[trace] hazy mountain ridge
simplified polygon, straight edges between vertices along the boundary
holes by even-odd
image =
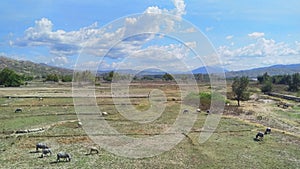
[[[13,59],[2,56],[0,56],[0,70],[1,70],[6,67],[7,67],[15,71],[20,74],[28,75],[33,76],[38,76],[40,77],[45,76],[49,74],[54,74],[63,75],[72,74],[73,72],[73,70],[69,69],[51,66],[48,65],[43,63],[35,63],[30,61],[18,60]]]
[[[208,74],[208,72],[213,74],[218,73],[228,72],[228,70],[221,67],[215,66],[208,66],[204,67],[205,66],[201,67],[200,67],[191,71],[193,72],[191,73],[196,74]]]
[[[226,77],[230,78],[231,77],[241,76],[256,77],[259,75],[263,75],[266,71],[269,75],[277,75],[292,74],[300,72],[300,64],[292,64],[286,65],[278,64],[280,65],[275,65],[267,67],[263,67],[246,70],[236,71],[232,71],[226,72]]]
[[[270,75],[295,74],[294,73],[300,72],[300,64],[293,64],[285,65],[280,64],[272,66],[256,68],[247,70],[234,71],[230,71],[225,69],[221,67],[215,66],[200,67],[191,71],[194,74],[207,74],[208,72],[213,73],[219,73],[224,72],[227,78],[230,78],[238,76],[246,76],[254,78],[265,73],[266,72]],[[12,69],[18,73],[27,75],[36,76],[45,76],[54,73],[60,75],[73,74],[73,70],[59,67],[50,66],[46,64],[42,63],[36,63],[29,61],[11,59],[6,57],[0,56],[0,70],[6,67]],[[156,69],[147,69],[142,71],[138,71],[130,69],[126,70],[114,70],[117,72],[126,74],[126,73],[130,74],[134,74],[138,73],[140,75],[162,75],[166,73],[175,74],[190,74],[190,72],[176,72],[176,69],[172,72],[167,72]],[[98,70],[99,75],[100,74],[108,72],[112,70]]]

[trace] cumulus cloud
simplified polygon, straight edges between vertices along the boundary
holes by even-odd
[[[178,16],[181,16],[186,14],[185,7],[186,7],[184,1],[185,0],[173,0],[173,2],[176,8],[175,10],[175,14]]]
[[[225,62],[229,67],[232,66],[235,68],[245,68],[245,66],[252,67],[262,66],[270,64],[287,63],[286,61],[289,61],[289,63],[299,62],[299,57],[295,57],[300,55],[300,50],[297,49],[296,45],[290,45],[286,43],[282,42],[277,42],[272,39],[268,39],[261,37],[263,38],[257,38],[255,42],[238,48],[233,48],[233,46],[220,46],[217,50],[224,64]],[[238,65],[235,63],[239,63]],[[243,65],[243,67],[240,66]]]
[[[58,66],[62,66],[68,63],[68,61],[67,57],[62,56],[60,57],[55,57],[51,59],[51,64]]]
[[[148,7],[145,11],[145,13],[149,13],[162,14],[170,14],[175,15],[181,18],[182,16],[186,14],[185,5],[186,7],[184,0],[172,0],[173,4],[174,4],[175,8],[171,10],[163,9],[161,9],[157,6],[152,6]]]
[[[227,46],[223,46],[219,47],[219,52],[222,56],[229,57],[257,57],[274,56],[278,56],[295,55],[299,53],[294,49],[290,47],[285,43],[281,42],[277,42],[273,39],[259,38],[256,42],[236,49],[231,49]]]
[[[133,16],[125,18],[123,23],[119,25],[118,24],[104,27],[106,28],[99,28],[97,23],[93,23],[92,25],[74,31],[56,30],[53,29],[54,25],[48,18],[43,18],[36,20],[34,25],[25,30],[23,36],[11,41],[11,45],[16,46],[28,47],[33,46],[39,46],[48,47],[51,58],[49,59],[52,64],[61,65],[71,63],[67,60],[71,56],[77,56],[83,53],[88,53],[88,55],[104,57],[108,57],[114,59],[127,57],[143,50],[145,43],[155,39],[155,34],[164,29],[164,32],[168,32],[177,31],[175,23],[183,17],[186,13],[184,0],[172,0],[174,7],[173,9],[163,9],[156,6],[151,6],[144,10],[144,15]],[[182,48],[176,45],[172,46],[172,45],[162,45],[161,49],[175,53],[177,58],[183,57],[182,52],[183,54]],[[165,17],[157,16],[158,19],[154,19],[153,14],[170,14],[176,16],[176,20],[168,15]],[[182,28],[182,31],[187,31],[187,33],[195,32],[194,28]],[[186,45],[192,46],[196,45],[191,42]],[[87,65],[93,64],[91,62],[86,64]],[[105,64],[105,68],[109,65]],[[146,48],[151,48],[151,45]]]
[[[52,30],[53,25],[51,21],[47,18],[43,18],[34,22],[36,23],[33,27],[29,27],[24,33],[24,36],[15,40],[12,44],[18,46],[46,46],[50,48],[50,53],[60,56],[65,56],[77,54],[86,41],[93,40],[94,37],[99,36],[99,34],[104,33],[103,31],[97,28],[97,23],[95,23],[90,26],[79,29],[81,30],[67,32],[63,30],[59,30],[55,31]],[[102,35],[107,37],[107,34]]]
[[[264,37],[265,34],[262,32],[254,32],[247,35],[252,38],[257,38]]]

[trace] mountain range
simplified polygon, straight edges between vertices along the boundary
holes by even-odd
[[[227,78],[229,78],[239,76],[257,77],[259,75],[263,75],[266,71],[269,75],[273,76],[274,75],[279,75],[290,74],[299,73],[300,71],[300,64],[292,64],[286,65],[278,64],[280,65],[275,65],[267,67],[263,67],[246,70],[234,71],[229,71],[225,73]]]
[[[270,75],[295,74],[294,73],[300,72],[300,64],[291,64],[287,65],[275,65],[267,67],[263,67],[246,70],[234,71],[230,71],[217,66],[205,66],[192,70],[192,74],[207,74],[208,72],[214,74],[222,72],[225,72],[227,78],[230,78],[239,76],[246,76],[254,78],[265,73],[266,72]],[[0,57],[0,70],[6,67],[12,69],[18,73],[27,75],[36,76],[41,76],[39,77],[45,76],[48,74],[57,74],[61,75],[72,74],[73,70],[65,68],[50,66],[46,64],[42,63],[36,63],[29,61],[17,60],[1,56]],[[135,70],[119,70],[116,72],[123,73],[128,73],[133,74],[137,73],[140,75],[162,75],[166,72],[155,69],[149,69],[139,72]],[[188,72],[176,72],[175,70],[171,73],[176,74],[188,74]],[[111,71],[112,70],[103,70],[98,72],[99,74],[104,73]]]
[[[1,70],[6,67],[7,67],[14,70],[15,71],[20,74],[37,77],[37,76],[42,77],[48,75],[48,74],[69,75],[73,74],[73,70],[58,67],[50,66],[46,64],[42,63],[36,63],[29,61],[17,60],[1,56],[0,57],[0,70]]]

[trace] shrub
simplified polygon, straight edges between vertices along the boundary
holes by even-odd
[[[227,103],[230,102],[226,100],[226,97],[218,93],[214,92],[213,93],[207,92],[200,92],[199,94],[195,93],[189,93],[184,100],[184,103],[189,105],[198,106],[202,109],[209,109],[211,104],[211,100],[212,98],[217,102]]]

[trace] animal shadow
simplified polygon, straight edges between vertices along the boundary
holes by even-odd
[[[52,164],[65,163],[69,161],[53,161],[49,163]]]
[[[31,151],[28,153],[39,153],[41,151],[36,150],[38,151]]]
[[[257,138],[253,138],[254,141],[259,142],[263,140]]]

